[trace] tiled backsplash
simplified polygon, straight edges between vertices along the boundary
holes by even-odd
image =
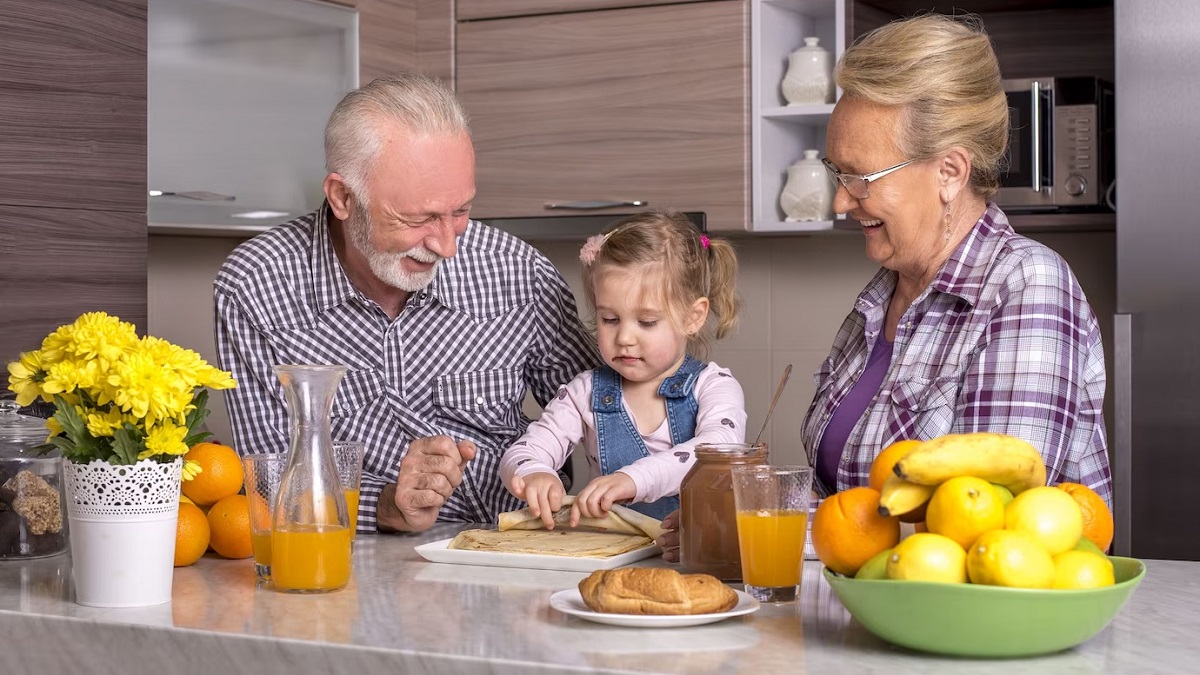
[[[862,237],[852,232],[803,237],[736,238],[741,270],[739,291],[744,303],[738,332],[717,344],[709,358],[734,371],[746,393],[750,434],[756,433],[785,364],[793,363],[793,373],[770,428],[764,436],[771,448],[772,461],[779,463],[804,463],[800,439],[800,424],[813,395],[812,373],[827,353],[836,332],[858,293],[877,268],[864,257]],[[149,332],[195,350],[214,363],[212,281],[221,263],[239,240],[218,238],[150,236],[148,308]],[[1110,334],[1115,302],[1115,236],[1111,233],[1066,233],[1036,236],[1064,256],[1074,268],[1100,319],[1105,335],[1106,352],[1111,356]],[[575,290],[582,312],[587,312],[580,289],[579,242],[534,242],[559,268]],[[219,440],[231,439],[222,396],[214,396],[209,426]]]

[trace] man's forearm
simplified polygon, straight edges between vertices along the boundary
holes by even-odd
[[[395,495],[397,486],[394,482],[383,487],[379,496],[376,508],[376,521],[378,532],[410,532],[414,530],[409,524],[395,502]]]

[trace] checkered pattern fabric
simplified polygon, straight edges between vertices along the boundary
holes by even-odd
[[[842,455],[835,486],[817,486],[822,495],[867,484],[870,464],[881,450],[898,439],[928,439],[945,434],[984,431],[1004,433],[1027,440],[1041,451],[1047,466],[1049,483],[1078,482],[1093,488],[1111,505],[1111,480],[1102,407],[1105,391],[1105,362],[1097,320],[1068,264],[1048,247],[1014,233],[1002,211],[990,204],[983,216],[937,274],[930,286],[900,317],[891,366],[878,393],[852,431]],[[815,375],[816,394],[804,423],[802,437],[810,463],[814,461],[821,436],[831,416],[865,368],[870,348],[879,337],[896,281],[896,273],[882,268],[860,295],[836,337],[832,350]]]
[[[600,362],[593,341],[581,327],[571,290],[550,262],[527,243],[474,221],[458,241],[458,255],[442,262],[435,280],[424,290],[414,294],[394,321],[352,285],[333,251],[325,207],[241,244],[225,262],[214,283],[219,364],[236,376],[239,385],[226,393],[236,447],[244,454],[286,451],[288,440],[288,415],[273,365],[280,364],[342,364],[350,368],[338,388],[331,416],[334,440],[360,440],[366,443],[358,531],[375,531],[378,496],[384,486],[395,481],[400,462],[412,439],[442,434],[475,442],[480,453],[467,467],[464,481],[440,511],[439,521],[493,522],[497,514],[521,506],[504,488],[497,473],[501,454],[530,424],[521,411],[527,387],[543,406],[563,383]]]

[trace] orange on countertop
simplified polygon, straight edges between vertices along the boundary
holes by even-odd
[[[210,541],[210,528],[208,520],[199,507],[192,503],[180,501],[179,507],[174,557],[174,566],[178,567],[191,565],[199,559],[208,548]]]
[[[900,538],[900,525],[897,518],[881,516],[878,511],[880,495],[878,491],[865,487],[857,487],[833,495],[823,500],[814,513],[811,531],[814,547],[821,562],[834,572],[852,577],[863,564],[879,553],[896,545]]]
[[[225,497],[236,494],[242,489],[244,473],[240,457],[232,447],[210,442],[201,442],[192,447],[184,456],[185,461],[195,461],[201,466],[201,472],[190,480],[182,481],[182,493],[199,506],[208,506]]]
[[[216,553],[225,558],[238,559],[250,557],[252,553],[249,501],[245,495],[231,495],[220,500],[211,507],[207,516],[211,534],[210,544]]]
[[[1086,486],[1076,483],[1061,483],[1055,487],[1061,490],[1065,491],[1073,497],[1080,507],[1083,519],[1083,535],[1094,543],[1103,551],[1107,551],[1112,543],[1114,532],[1114,518],[1105,501],[1100,495]]]

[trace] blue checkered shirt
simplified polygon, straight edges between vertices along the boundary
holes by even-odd
[[[442,521],[493,522],[497,514],[522,505],[503,488],[498,472],[501,454],[530,424],[521,407],[528,388],[543,406],[561,385],[600,362],[593,343],[580,324],[572,292],[553,265],[529,244],[473,220],[457,243],[458,255],[443,261],[432,284],[412,296],[394,321],[352,285],[332,248],[325,207],[242,243],[224,263],[215,281],[216,337],[220,366],[236,376],[239,386],[226,392],[236,448],[243,454],[287,451],[288,416],[273,366],[277,364],[342,364],[349,368],[337,391],[331,416],[334,440],[360,440],[366,444],[358,530],[375,531],[378,498],[383,486],[396,481],[400,461],[413,439],[443,434],[475,442],[480,452],[466,469],[464,480],[438,514]]]

